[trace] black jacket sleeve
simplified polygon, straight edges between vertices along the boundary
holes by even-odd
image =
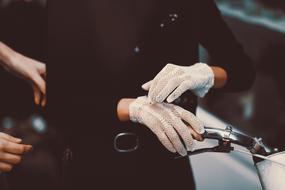
[[[254,81],[255,77],[255,70],[251,61],[249,57],[245,53],[243,49],[234,36],[224,21],[218,8],[213,0],[199,0],[200,4],[198,9],[198,20],[197,33],[199,37],[199,41],[204,48],[206,48],[215,66],[219,66],[227,71],[228,78],[227,82],[222,90],[228,92],[235,92],[244,90],[248,90],[252,85]]]

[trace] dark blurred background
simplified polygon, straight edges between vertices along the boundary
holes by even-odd
[[[257,76],[254,85],[250,91],[242,93],[212,93],[205,99],[201,101],[201,105],[209,111],[225,121],[231,123],[236,127],[241,129],[254,135],[263,137],[266,142],[273,146],[279,147],[284,150],[285,148],[285,139],[283,135],[285,131],[285,91],[284,87],[285,79],[284,69],[285,57],[285,0],[217,0],[218,5],[227,23],[230,27],[237,38],[253,61],[257,72]],[[205,51],[201,47],[201,60],[210,60]],[[243,73],[240,73],[240,77],[243,77]]]
[[[40,109],[34,106],[33,97],[33,91],[30,84],[25,81],[14,76],[7,72],[0,66],[0,131],[23,139],[23,143],[31,144],[35,147],[31,153],[24,156],[20,165],[14,167],[13,171],[4,175],[8,184],[9,190],[30,189],[30,190],[37,189],[52,190],[58,181],[60,173],[62,152],[60,139],[53,127],[49,126],[45,120],[44,116],[44,112]],[[45,4],[45,0],[36,0],[32,1],[26,0],[0,0],[0,40],[18,52],[24,55],[45,63],[45,47],[47,16],[47,12]],[[0,179],[0,190],[2,188]]]

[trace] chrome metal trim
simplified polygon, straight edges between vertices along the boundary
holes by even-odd
[[[114,139],[114,148],[117,152],[124,153],[128,153],[133,152],[137,150],[139,146],[139,140],[138,136],[134,133],[119,133]],[[136,136],[136,144],[133,148],[127,149],[120,149],[117,144],[119,139],[119,138],[124,137],[126,136]]]

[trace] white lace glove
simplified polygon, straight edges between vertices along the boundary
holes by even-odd
[[[167,64],[156,76],[153,80],[146,83],[141,87],[149,92],[148,96],[152,102],[163,102],[167,98],[167,102],[172,102],[183,94],[186,90],[192,90],[196,95],[200,97],[204,97],[205,95],[210,89],[214,84],[214,74],[211,68],[206,64],[201,63],[197,63],[191,66],[180,66],[172,64]]]
[[[131,103],[129,107],[129,111],[130,119],[135,122],[138,122],[147,126],[158,138],[165,147],[170,151],[174,153],[177,152],[183,156],[187,155],[187,151],[193,151],[194,143],[192,136],[196,137],[205,132],[203,123],[197,119],[195,115],[180,107],[172,104],[162,103],[151,104],[147,97],[138,97],[135,101]],[[179,136],[183,139],[186,148],[185,148],[180,139]],[[186,122],[190,125],[188,126],[183,122]]]

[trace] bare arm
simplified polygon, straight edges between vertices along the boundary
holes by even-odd
[[[33,90],[34,90],[35,102],[38,106],[39,105],[45,106],[46,102],[46,85],[45,80],[46,72],[46,68],[45,64],[25,56],[15,51],[0,41],[0,64],[9,72],[23,79],[32,84]]]
[[[130,120],[129,113],[129,105],[136,99],[128,98],[124,98],[126,99],[121,99],[118,104],[117,107],[117,115],[119,120],[122,121],[128,121]]]
[[[9,63],[11,62],[10,59],[13,55],[14,51],[6,45],[0,41],[0,64],[5,67],[9,67]]]
[[[227,75],[226,71],[222,68],[220,67],[216,67],[214,66],[210,68],[213,70],[214,76],[214,88],[220,88],[224,87],[227,81]]]

